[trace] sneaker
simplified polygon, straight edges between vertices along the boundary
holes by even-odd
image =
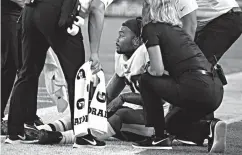
[[[22,140],[20,137],[16,136],[10,136],[8,135],[5,140],[4,143],[7,144],[20,144]]]
[[[18,144],[23,143],[30,144],[35,143],[37,142],[36,138],[35,140],[31,139],[28,139],[28,135],[27,137],[26,134],[22,134],[24,135],[8,135],[5,140],[5,143],[8,144]]]
[[[226,140],[227,124],[225,122],[218,119],[213,119],[210,124],[210,133],[208,137],[208,152],[213,153],[224,153],[226,148]]]
[[[79,148],[85,146],[87,146],[95,148],[104,148],[106,146],[105,142],[98,140],[93,136],[90,134],[80,137],[76,137],[75,144],[74,142],[73,148]]]
[[[167,138],[151,137],[150,138],[146,138],[145,140],[138,142],[132,144],[133,147],[136,148],[152,149],[172,149],[172,143],[169,137]]]
[[[26,137],[20,139],[24,140],[21,142],[26,143],[37,143],[38,141],[39,130],[35,127],[37,126],[32,125],[24,124],[24,134],[25,132],[24,136]]]
[[[6,136],[8,133],[8,127],[7,122],[8,124],[7,120],[2,120],[1,123],[1,135],[2,135]]]
[[[38,143],[41,144],[56,144],[61,143],[59,142],[63,139],[63,135],[60,132],[56,131],[49,131],[42,129],[39,131],[39,135],[38,139],[39,139]]]

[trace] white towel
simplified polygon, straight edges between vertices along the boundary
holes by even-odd
[[[75,97],[74,118],[74,128],[75,136],[83,136],[87,134],[88,134],[88,129],[94,130],[101,133],[106,133],[107,131],[107,122],[106,101],[106,97],[105,80],[103,71],[99,72],[95,75],[92,75],[91,69],[91,64],[90,62],[86,62],[78,71],[75,82]],[[94,94],[92,99],[89,99],[90,88],[90,84],[91,80],[95,78],[95,77],[96,76],[100,79],[95,90]],[[90,107],[89,106],[89,100],[91,100]]]
[[[45,63],[43,71],[44,75],[46,88],[48,93],[54,102],[57,106],[58,113],[59,112],[64,112],[68,106],[69,101],[68,99],[67,84],[60,64],[58,58],[52,49],[53,48],[49,48],[47,52]]]
[[[97,74],[98,80],[99,78],[99,82],[94,93],[90,106],[89,115],[89,127],[90,129],[99,131],[101,133],[106,133],[107,131],[107,122],[106,99],[106,94],[105,81],[105,77],[103,71],[99,71]]]

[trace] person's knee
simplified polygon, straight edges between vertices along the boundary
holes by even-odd
[[[126,108],[122,108],[118,110],[115,112],[115,115],[117,115],[122,123],[123,121],[128,114],[128,112]]]
[[[119,115],[117,115],[116,113],[112,115],[108,120],[108,121],[111,126],[115,131],[115,132],[120,131],[120,130],[122,126],[122,120]]]

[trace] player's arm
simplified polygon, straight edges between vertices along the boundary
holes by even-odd
[[[183,28],[186,33],[190,35],[193,40],[194,40],[197,26],[197,22],[196,11],[194,11],[190,13],[181,18],[181,20],[183,24]]]
[[[120,97],[124,104],[124,102],[126,102],[138,105],[142,105],[143,107],[143,101],[141,95],[137,93],[130,92],[128,93],[124,93],[120,95]]]
[[[125,83],[125,79],[124,77],[120,77],[115,73],[112,77],[110,81],[108,83],[106,89],[107,100],[107,104],[108,104],[121,93],[124,88],[126,84]]]
[[[88,30],[90,46],[91,53],[90,58],[93,62],[91,68],[92,66],[93,73],[94,73],[98,72],[101,68],[101,66],[99,58],[99,49],[101,36],[103,28],[104,20],[105,6],[103,2],[99,0],[93,0],[90,6],[90,10],[88,24]]]

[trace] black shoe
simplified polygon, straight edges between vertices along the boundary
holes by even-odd
[[[41,131],[40,129],[39,135],[39,139],[38,143],[41,144],[56,144],[61,143],[59,142],[63,139],[63,135],[59,132],[55,131],[49,131],[42,129]]]
[[[8,133],[8,124],[7,126],[8,121],[6,120],[2,120],[1,123],[1,135],[7,135]]]
[[[24,135],[8,135],[5,140],[5,143],[8,144],[14,144],[27,143],[25,144],[37,143],[37,140],[35,139],[28,139],[29,137],[25,135],[27,134],[22,134]]]
[[[36,119],[34,120],[34,124],[37,126],[44,125],[44,124],[41,118],[36,115]]]
[[[37,143],[38,141],[39,130],[35,127],[37,126],[32,125],[24,124],[24,132],[25,138],[23,139],[23,143]]]
[[[19,136],[15,135],[7,135],[7,136],[4,143],[7,144],[20,144],[22,140]]]
[[[210,124],[210,133],[208,137],[208,152],[213,153],[224,153],[226,148],[226,140],[227,124],[225,122],[218,119],[213,119]]]
[[[80,137],[76,137],[75,144],[74,142],[73,148],[79,148],[85,146],[87,146],[95,148],[104,148],[106,146],[105,142],[98,140],[93,136],[90,134]]]
[[[132,146],[135,148],[153,149],[172,149],[172,143],[169,137],[167,138],[149,137],[151,138],[148,138],[140,142],[133,143]]]

